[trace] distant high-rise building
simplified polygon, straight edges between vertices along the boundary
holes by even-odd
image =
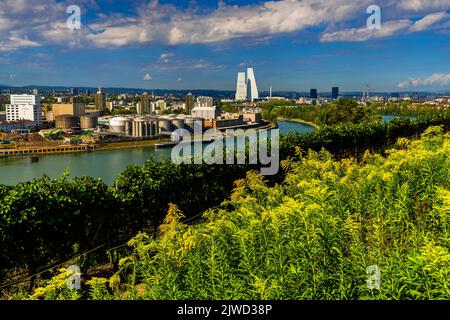
[[[310,98],[313,99],[317,99],[318,97],[318,93],[317,89],[311,89],[310,92]]]
[[[95,98],[95,105],[97,110],[104,111],[106,108],[106,101],[107,103],[106,96],[106,95],[103,91],[102,93],[102,88],[99,88],[99,91],[96,93]]]
[[[186,95],[185,100],[185,112],[187,115],[191,114],[192,111],[194,107],[194,98],[192,94],[193,93],[190,93]]]
[[[87,88],[85,92],[86,96],[88,96],[88,98],[91,94],[90,90],[88,89]]]
[[[235,98],[236,101],[242,101],[247,100],[247,85],[246,76],[245,72],[240,72],[238,73],[237,82],[237,86]]]
[[[38,89],[33,89],[32,92],[33,95],[37,96],[39,93],[38,94]]]
[[[254,101],[258,99],[259,99],[259,94],[255,76],[253,68],[248,68],[247,71],[248,92],[249,100],[253,102]]]
[[[77,88],[71,88],[71,95],[74,96],[78,96],[79,92]]]
[[[240,101],[248,100],[253,102],[259,98],[259,93],[255,76],[253,68],[247,68],[247,75],[243,72],[239,72],[238,74],[236,91],[235,100]]]
[[[6,121],[17,121],[24,120],[33,121],[35,126],[40,126],[42,121],[42,112],[40,103],[40,99],[34,95],[10,95],[10,104],[6,105]]]
[[[338,99],[339,95],[339,87],[333,87],[332,89],[332,93],[331,98],[334,100]]]
[[[152,104],[153,98],[153,96],[148,94],[149,93],[145,92],[141,95],[141,99],[140,114],[150,114],[154,112],[154,104]]]

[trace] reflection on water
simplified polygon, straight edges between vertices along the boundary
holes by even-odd
[[[153,147],[145,147],[143,148],[136,148],[100,151],[85,153],[79,153],[48,155],[39,155],[39,162],[32,162],[30,157],[4,158],[0,160],[0,184],[12,185],[21,182],[41,177],[45,175],[55,178],[60,177],[66,170],[69,171],[71,176],[91,176],[95,178],[101,178],[106,184],[112,184],[117,175],[125,169],[130,164],[142,165],[147,160],[153,157],[158,160],[164,157],[170,157],[171,149],[156,149]],[[289,131],[304,133],[308,133],[312,131],[313,127],[300,123],[285,121],[281,121],[279,125],[281,133],[285,134]]]

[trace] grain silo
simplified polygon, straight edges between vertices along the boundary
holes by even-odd
[[[195,133],[203,133],[204,129],[204,120],[200,118],[186,118],[185,123],[185,129],[186,129],[193,134],[195,129],[199,131]]]
[[[80,127],[85,130],[88,129],[94,129],[97,127],[98,123],[98,117],[93,116],[89,115],[84,115],[80,117]]]
[[[166,119],[160,119],[158,122],[159,129],[159,133],[166,132],[171,132],[172,130],[172,125],[170,120]]]
[[[126,134],[130,127],[131,119],[124,117],[114,117],[116,118],[112,118],[109,122],[111,132],[121,134]]]
[[[146,133],[145,130],[146,130],[145,125],[145,120],[141,118],[136,118],[138,119],[134,119],[132,123],[132,136],[135,137],[144,137]]]
[[[80,118],[78,116],[68,115],[60,115],[55,118],[55,127],[64,130],[69,130],[69,129],[78,127],[79,125]]]
[[[172,124],[173,130],[182,129],[186,128],[185,127],[185,120],[180,118],[177,118],[172,120]]]

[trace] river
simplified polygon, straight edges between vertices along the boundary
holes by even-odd
[[[71,176],[91,176],[95,178],[101,178],[106,184],[112,184],[117,175],[125,169],[128,165],[133,164],[141,165],[147,160],[153,157],[160,159],[164,157],[170,157],[171,149],[156,149],[153,147],[145,147],[141,148],[134,148],[111,150],[100,151],[85,153],[72,153],[66,154],[44,155],[39,155],[39,162],[31,162],[31,157],[24,157],[6,158],[0,159],[0,184],[13,185],[17,183],[31,180],[46,175],[53,178],[57,178],[61,176],[65,170],[68,170]],[[289,121],[280,121],[278,124],[282,135],[289,131],[294,132],[307,133],[312,132],[314,128],[306,124]]]

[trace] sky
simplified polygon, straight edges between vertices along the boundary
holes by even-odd
[[[194,1],[162,0],[0,0],[0,84],[14,86],[35,85],[145,88],[143,89],[212,89],[235,90],[237,72],[253,66],[260,91],[267,91],[271,85],[275,91],[308,91],[311,87],[328,92],[332,86],[339,86],[342,91],[363,91],[368,84],[371,91],[450,91],[450,0],[286,0],[274,1],[252,0],[200,0]],[[373,28],[376,11],[368,10],[369,5],[377,5],[380,9],[380,28]],[[80,27],[76,25],[77,11],[66,12],[71,4],[80,7]]]

